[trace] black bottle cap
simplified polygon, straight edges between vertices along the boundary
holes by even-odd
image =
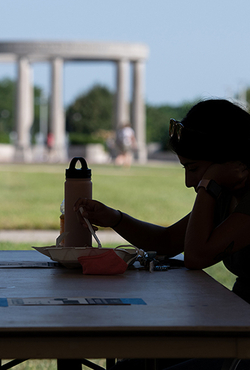
[[[68,169],[66,169],[66,179],[69,178],[91,178],[91,169],[88,169],[88,167],[85,159],[81,157],[74,157],[71,161]],[[81,168],[76,168],[76,163],[79,161],[81,164]]]

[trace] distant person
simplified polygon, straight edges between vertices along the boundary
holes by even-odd
[[[116,136],[114,131],[111,131],[106,139],[106,147],[108,151],[109,155],[109,162],[114,162],[117,156]]]
[[[118,153],[115,161],[116,165],[128,167],[128,169],[131,165],[133,161],[133,157],[134,153],[137,148],[137,144],[134,131],[131,126],[130,123],[127,123],[123,125],[117,130],[116,137],[116,144]]]
[[[131,244],[146,250],[156,250],[159,255],[174,256],[184,251],[185,266],[190,269],[203,269],[222,261],[228,269],[237,277],[232,291],[250,304],[250,301],[250,205],[250,115],[240,107],[226,100],[211,99],[200,102],[193,107],[181,121],[171,119],[169,132],[170,136],[170,145],[177,155],[184,169],[186,186],[195,190],[196,198],[191,212],[169,227],[164,227],[136,219],[127,214],[90,199],[79,199],[75,205],[75,209],[84,225],[84,217],[97,226],[112,228]],[[221,369],[224,359],[191,359],[177,364],[170,369],[181,370]],[[114,369],[142,370],[140,360],[119,361]],[[236,370],[250,369],[250,360],[242,360]],[[161,369],[166,369],[172,364],[168,360],[164,360]],[[82,214],[78,213],[81,206],[84,210]]]
[[[53,152],[54,142],[55,142],[54,138],[54,134],[52,132],[48,132],[47,137],[46,143],[47,145],[47,160],[50,161],[52,160]]]
[[[49,132],[47,136],[47,147],[49,152],[50,152],[54,145],[54,136],[52,132]]]

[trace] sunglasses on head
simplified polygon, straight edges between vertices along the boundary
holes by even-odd
[[[178,141],[180,141],[182,129],[184,128],[183,124],[181,122],[174,119],[170,119],[169,130],[169,135],[171,139],[176,133]]]

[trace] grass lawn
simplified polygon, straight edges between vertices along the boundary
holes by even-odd
[[[169,225],[190,211],[195,195],[191,189],[186,189],[184,183],[184,172],[179,165],[173,165],[158,167],[139,167],[135,166],[129,169],[118,168],[111,165],[103,166],[94,165],[92,169],[93,193],[94,198],[139,218],[162,225]],[[65,165],[14,165],[0,165],[0,201],[1,205],[0,224],[2,229],[59,229],[60,204],[64,196]]]

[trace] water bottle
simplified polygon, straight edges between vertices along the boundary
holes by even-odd
[[[92,237],[90,231],[81,224],[78,220],[77,213],[73,209],[75,203],[80,197],[92,199],[92,192],[91,171],[88,167],[85,159],[81,157],[74,157],[71,161],[68,169],[66,169],[65,194],[65,203],[64,226],[65,235],[64,242],[64,247],[84,247],[92,245]],[[76,168],[77,161],[81,163],[81,168]]]

